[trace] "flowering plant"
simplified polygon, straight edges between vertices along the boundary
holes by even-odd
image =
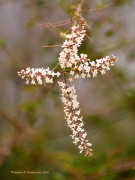
[[[79,146],[78,147],[81,154],[84,150],[85,156],[92,156],[92,150],[91,145],[86,138],[87,134],[84,129],[83,117],[80,117],[80,112],[79,103],[77,99],[76,91],[74,86],[68,86],[68,82],[69,84],[75,78],[79,78],[92,77],[90,76],[96,77],[99,72],[103,75],[107,70],[110,70],[110,66],[113,66],[115,61],[117,60],[115,56],[107,56],[104,58],[98,59],[95,61],[91,61],[87,58],[87,54],[78,54],[78,49],[82,42],[86,34],[85,25],[84,20],[80,19],[78,23],[76,21],[73,25],[71,29],[71,33],[65,35],[65,40],[62,46],[62,50],[59,57],[59,62],[57,66],[51,70],[48,67],[47,69],[41,68],[26,68],[26,70],[21,70],[18,74],[22,79],[26,79],[26,84],[34,84],[45,85],[45,83],[53,83],[55,75],[57,77],[64,75],[64,81],[58,81],[58,83],[61,89],[61,99],[64,104],[64,111],[67,124],[71,130],[72,134],[71,135],[74,144]],[[61,69],[60,71],[53,72],[59,65]],[[66,76],[67,72],[69,75],[69,77]]]

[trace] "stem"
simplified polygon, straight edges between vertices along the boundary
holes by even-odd
[[[74,18],[76,22],[78,22],[78,18],[81,17],[81,12],[82,6],[85,0],[80,0],[80,2],[77,7],[74,13]]]
[[[53,71],[58,67],[60,63],[59,63],[51,70]]]
[[[56,31],[60,33],[61,32],[63,32],[54,26],[50,24],[47,25]]]
[[[59,47],[63,45],[61,44],[57,44],[59,45],[53,45],[45,46],[41,46],[44,48],[48,48]]]
[[[67,22],[70,21],[70,17],[69,19],[65,20],[55,23],[50,23],[44,24],[40,24],[38,25],[44,26],[48,26],[48,24],[52,24],[53,26],[57,25],[56,26]]]
[[[66,72],[64,72],[64,80],[67,87],[67,81],[66,76]]]
[[[89,37],[86,33],[86,37],[90,40],[92,44],[94,43],[91,37]]]
[[[71,71],[61,71],[61,73],[66,73]]]
[[[44,24],[38,24],[41,26],[46,27],[50,27],[49,24],[50,24],[54,27],[57,27],[64,26],[70,23],[70,18],[69,20],[64,22],[59,23],[55,23],[51,24],[53,23]]]
[[[109,8],[114,6],[114,4],[112,4],[105,6],[106,7],[96,9],[88,10],[81,10],[81,12],[93,12],[93,13],[104,10],[105,9]]]
[[[90,26],[85,19],[85,17],[84,19],[82,15],[80,15],[81,18],[84,22],[87,28],[90,30],[92,28]]]

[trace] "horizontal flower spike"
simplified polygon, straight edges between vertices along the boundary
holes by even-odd
[[[62,46],[63,50],[60,53],[59,61],[61,68],[72,67],[72,65],[76,64],[77,60],[79,60],[80,59],[78,55],[78,48],[81,44],[82,40],[83,41],[86,31],[84,28],[84,23],[81,19],[79,22],[79,24],[74,25],[71,30],[71,34],[69,34],[66,36],[66,40],[64,42]]]
[[[81,54],[80,61],[77,62],[77,63],[70,73],[72,76],[73,74],[75,78],[83,77],[81,78],[90,77],[91,77],[92,74],[93,77],[97,76],[97,75],[99,71],[102,75],[106,73],[106,71],[110,70],[110,66],[113,66],[115,61],[117,61],[116,57],[112,55],[113,56],[107,56],[101,59],[97,59],[96,61],[89,61],[91,60],[87,59],[87,55],[83,54]]]
[[[22,79],[26,79],[26,84],[32,84],[36,85],[37,84],[41,85],[47,83],[53,83],[53,79],[55,75],[56,76],[59,77],[60,75],[60,73],[58,72],[54,73],[56,72],[49,70],[49,68],[46,69],[42,68],[26,68],[26,70],[22,70],[18,72],[18,76],[22,78]]]
[[[92,144],[87,141],[89,140],[86,140],[87,133],[85,131],[83,127],[84,126],[83,122],[83,118],[78,115],[80,115],[79,102],[78,103],[77,98],[76,91],[74,87],[75,86],[69,87],[68,88],[66,84],[62,82],[58,82],[62,92],[61,97],[61,99],[65,106],[64,109],[65,117],[68,125],[72,132],[71,136],[73,140],[73,144],[78,145],[78,147],[81,154],[84,150],[85,156],[92,156],[92,151],[91,146]]]

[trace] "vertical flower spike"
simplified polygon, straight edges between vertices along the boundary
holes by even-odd
[[[72,67],[72,65],[76,64],[77,60],[80,60],[80,57],[78,55],[78,48],[81,44],[81,43],[83,40],[85,36],[86,31],[85,29],[85,25],[82,19],[81,21],[80,19],[79,24],[75,24],[72,28],[71,30],[71,34],[68,34],[66,37],[65,43],[64,41],[62,48],[64,49],[60,52],[60,55],[59,60],[61,68]]]
[[[86,140],[87,133],[85,132],[83,127],[84,126],[83,119],[84,118],[78,116],[80,115],[79,102],[78,103],[77,99],[76,91],[74,87],[75,86],[69,87],[68,88],[66,84],[62,82],[58,82],[62,92],[61,97],[62,95],[61,99],[65,106],[64,108],[65,116],[67,123],[70,128],[72,132],[71,136],[73,140],[73,143],[77,145],[78,143],[78,147],[80,151],[80,153],[85,152],[85,156],[92,156],[92,149],[90,148],[92,144],[87,141],[89,140]]]

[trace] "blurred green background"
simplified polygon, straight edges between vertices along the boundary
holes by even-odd
[[[82,9],[96,9],[103,8],[114,2],[114,7],[107,8],[101,11],[91,12],[82,12],[82,14],[91,28],[87,33],[93,40],[93,45],[86,37],[79,51],[87,53],[91,60],[113,54],[118,57],[118,62],[104,76],[100,75],[94,78],[75,80],[75,84],[84,119],[85,128],[88,134],[88,138],[93,144],[93,157],[88,158],[81,154],[73,143],[70,137],[70,131],[67,126],[64,118],[63,107],[60,98],[60,91],[56,81],[54,85],[38,86],[26,86],[24,82],[17,75],[18,71],[27,67],[52,67],[57,63],[59,53],[62,48],[42,48],[43,45],[62,44],[63,40],[56,31],[50,28],[44,28],[38,25],[44,23],[55,23],[70,18],[74,8],[78,4],[78,0],[24,0],[20,1],[14,0],[0,0],[0,180],[75,180],[135,180],[135,19],[135,1],[127,0],[94,0],[86,0]],[[46,174],[12,174],[11,171],[46,171]],[[60,29],[64,31],[69,30],[69,25]]]

